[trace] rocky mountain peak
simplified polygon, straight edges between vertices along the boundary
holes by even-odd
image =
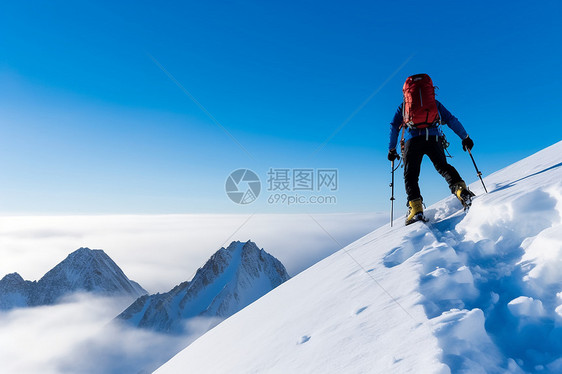
[[[259,298],[288,279],[289,276],[281,262],[250,241],[244,242],[234,241],[226,248],[222,247],[210,257],[203,267],[199,268],[191,281],[184,282],[175,287],[170,292],[140,298],[117,317],[139,327],[148,328],[163,332],[181,332],[186,320],[199,316],[204,316],[226,318]]]
[[[94,250],[82,247],[70,254],[62,261],[49,271],[38,281],[26,281],[17,273],[7,274],[0,282],[0,309],[9,309],[16,307],[50,305],[59,301],[65,296],[78,292],[89,292],[106,296],[120,296],[139,297],[147,292],[135,282],[130,280],[110,257],[102,250]]]

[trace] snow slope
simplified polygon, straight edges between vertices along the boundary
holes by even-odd
[[[187,322],[195,317],[216,317],[220,320],[232,315],[290,278],[281,262],[250,241],[243,243],[237,241],[231,243],[228,247],[219,249],[196,273],[192,280],[180,284],[167,293],[142,296],[116,318],[134,326],[151,329],[155,331],[169,333],[185,333]]]
[[[520,373],[526,372],[562,373],[562,174],[562,141],[544,150],[485,178],[489,193],[484,195],[479,181],[470,186],[478,196],[468,214],[464,212],[452,196],[428,208],[429,224],[419,223],[406,227],[397,222],[394,228],[382,227],[346,247],[285,283],[204,335],[159,369],[158,374],[191,372],[228,373]]]
[[[105,296],[122,296],[137,297],[147,292],[139,284],[129,279],[112,259],[102,250],[92,250],[88,248],[79,248],[49,271],[37,282],[26,281],[17,273],[8,274],[0,280],[0,310],[5,310],[17,307],[48,305],[54,304],[63,298],[77,292],[87,292]]]

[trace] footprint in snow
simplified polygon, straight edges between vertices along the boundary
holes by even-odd
[[[300,345],[305,343],[309,341],[311,337],[307,335],[302,336],[299,340],[298,339],[297,345]]]
[[[404,238],[403,242],[397,247],[393,248],[390,252],[386,254],[383,260],[385,267],[390,268],[401,264],[421,250],[426,245],[432,243],[434,239],[431,234],[424,230],[418,230]]]
[[[366,307],[362,307],[358,309],[355,313],[355,315],[359,315],[360,314],[368,308],[368,306],[364,306]]]

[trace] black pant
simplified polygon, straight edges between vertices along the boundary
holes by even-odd
[[[448,164],[446,158],[441,139],[431,135],[426,141],[426,137],[422,135],[410,139],[405,143],[404,158],[404,176],[406,193],[409,201],[422,197],[420,191],[418,183],[419,179],[421,163],[424,155],[428,156],[432,162],[435,168],[445,179],[449,185],[452,193],[454,193],[454,186],[462,180],[458,172],[452,165]]]

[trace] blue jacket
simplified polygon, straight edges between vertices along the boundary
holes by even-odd
[[[458,119],[449,112],[440,102],[436,100],[439,114],[442,124],[447,124],[461,139],[465,139],[468,135],[466,131]],[[402,113],[403,103],[398,108],[390,125],[390,137],[389,150],[396,149],[401,123],[402,125],[403,119]],[[419,136],[438,136],[442,134],[438,126],[434,126],[426,129],[411,129],[406,126],[404,137],[405,142],[414,137]]]

